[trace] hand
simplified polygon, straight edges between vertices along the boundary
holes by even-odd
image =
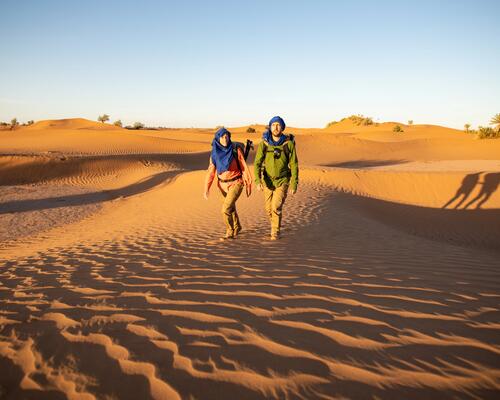
[[[208,200],[209,194],[209,193],[210,192],[206,191],[203,196],[204,198],[204,199]]]

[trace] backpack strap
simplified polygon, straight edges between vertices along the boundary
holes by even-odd
[[[290,150],[288,143],[289,142],[293,142],[294,144],[294,135],[292,134],[290,134],[285,141],[283,146],[283,150],[288,160],[289,160]]]
[[[235,158],[237,165],[238,168],[241,173],[242,171],[242,169],[239,161],[238,152],[238,147],[233,141],[232,145],[233,157]]]

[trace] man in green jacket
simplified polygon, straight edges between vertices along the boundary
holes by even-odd
[[[283,132],[286,126],[284,120],[278,116],[274,116],[269,123],[269,129],[264,132],[262,140],[258,147],[254,163],[255,179],[258,190],[264,190],[265,208],[271,222],[271,240],[277,240],[280,236],[280,232],[282,216],[282,211],[289,187],[293,195],[297,192],[298,178],[298,160],[293,135],[285,135]]]

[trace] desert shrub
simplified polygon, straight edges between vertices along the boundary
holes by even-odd
[[[332,121],[328,123],[327,124],[325,127],[326,128],[328,128],[338,123],[338,121]]]
[[[409,126],[413,125],[413,120],[408,120],[408,124]]]
[[[121,120],[118,120],[114,122],[113,125],[115,126],[122,127],[123,125]]]
[[[466,123],[465,125],[464,123],[464,131],[465,133],[469,133],[470,131],[471,124]]]
[[[105,114],[98,116],[98,121],[104,123],[108,121],[109,121],[110,118],[109,115]]]
[[[248,133],[254,133],[256,132],[255,128],[252,127],[248,127],[246,131]]]
[[[27,121],[26,125],[28,125],[29,126],[34,124],[34,120],[30,120],[28,121]]]
[[[404,131],[400,125],[396,125],[395,127],[394,125],[393,132],[401,133],[404,132]]]
[[[139,130],[140,129],[144,129],[145,125],[143,123],[139,122],[135,122],[133,125],[133,129]]]
[[[500,131],[494,129],[490,127],[484,127],[480,126],[478,129],[478,137],[481,139],[487,139],[500,138]]]
[[[354,125],[358,126],[363,125],[367,126],[368,125],[373,125],[373,119],[370,117],[366,117],[360,114],[356,114],[358,115],[352,115],[348,117],[341,119],[341,122],[347,120],[348,120],[352,121]]]
[[[373,119],[370,117],[364,117],[362,121],[362,125],[366,126],[371,125],[373,125]]]
[[[10,125],[6,122],[2,122],[4,121],[0,122],[0,126],[5,127]]]
[[[16,119],[18,118],[14,118],[11,120],[10,127],[11,125],[11,130],[16,128],[19,124],[18,120]]]

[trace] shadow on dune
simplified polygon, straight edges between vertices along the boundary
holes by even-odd
[[[148,178],[124,187],[118,189],[73,195],[48,198],[13,201],[0,203],[0,214],[13,213],[40,210],[50,209],[62,207],[77,206],[92,204],[115,199],[121,197],[125,198],[145,192],[159,185],[169,182],[182,171],[168,171],[155,174]]]
[[[200,152],[202,153],[156,154],[109,155],[89,156],[68,156],[62,153],[42,154],[6,154],[0,155],[0,163],[3,157],[14,157],[28,161],[13,165],[8,161],[4,165],[0,165],[0,185],[16,185],[29,184],[77,176],[92,169],[114,170],[124,169],[136,163],[141,163],[146,166],[151,163],[162,163],[171,164],[178,169],[194,170],[208,168],[208,152]]]
[[[445,209],[457,200],[461,198],[455,205],[453,208],[458,210],[464,203],[463,210],[467,209],[470,207],[475,206],[476,209],[480,209],[482,205],[488,201],[491,196],[498,188],[500,184],[500,173],[488,173],[483,176],[481,182],[480,180],[482,172],[471,174],[466,175],[456,193],[442,208]],[[471,194],[472,192],[478,185],[482,185],[480,191],[476,196],[466,203],[465,203]]]
[[[409,162],[405,160],[351,160],[353,161],[348,161],[336,163],[324,164],[323,165],[328,167],[345,168],[367,168],[383,166],[403,164]]]
[[[410,233],[432,239],[461,245],[485,248],[500,251],[500,209],[475,209],[471,210],[465,209],[441,209],[409,205],[376,199],[342,194],[351,198],[346,203],[356,207],[372,218]],[[486,195],[481,195],[481,201],[485,200],[489,192],[485,190]]]

